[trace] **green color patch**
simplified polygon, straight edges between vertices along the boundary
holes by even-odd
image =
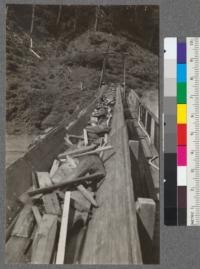
[[[186,104],[187,102],[187,94],[186,87],[186,83],[177,83],[177,104]]]

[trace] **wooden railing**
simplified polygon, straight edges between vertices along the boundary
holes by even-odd
[[[156,150],[159,151],[159,123],[158,119],[149,109],[134,91],[133,90],[134,98],[134,106],[137,117],[138,123],[148,137],[149,138],[149,142],[154,145]]]

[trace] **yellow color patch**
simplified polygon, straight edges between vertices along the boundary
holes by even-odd
[[[180,124],[186,124],[187,122],[187,105],[185,104],[177,104],[177,123]]]

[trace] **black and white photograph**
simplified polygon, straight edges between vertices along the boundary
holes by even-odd
[[[6,167],[5,236],[5,264],[38,264],[121,265],[160,264],[160,252],[159,153],[160,149],[159,96],[159,5],[69,5],[9,4],[6,8],[6,136],[5,163]]]

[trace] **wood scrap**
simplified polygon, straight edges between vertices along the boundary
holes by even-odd
[[[22,237],[11,236],[9,240],[7,242],[5,246],[5,263],[13,263],[18,264],[16,263],[21,263],[25,262],[25,256],[24,254],[27,248],[27,245],[30,243],[31,239]]]
[[[60,231],[58,246],[56,261],[56,264],[63,264],[64,262],[65,254],[66,242],[67,238],[67,234],[68,220],[69,215],[70,197],[70,192],[66,192],[65,195],[63,211],[62,218],[61,226]]]
[[[16,236],[26,238],[28,238],[32,232],[34,227],[34,217],[32,212],[31,205],[27,204],[22,210],[20,213],[15,225],[11,234],[12,236]]]
[[[31,263],[34,264],[49,264],[51,261],[52,256],[54,248],[57,229],[57,216],[48,214],[45,214],[42,218],[38,229],[36,232],[33,242],[31,259]]]
[[[32,206],[32,208],[33,214],[37,223],[37,225],[39,225],[41,221],[42,217],[37,206]]]
[[[84,143],[86,147],[88,145],[88,141],[87,130],[85,129],[83,129]]]
[[[35,172],[33,170],[32,175],[32,181],[33,189],[35,189],[39,187],[39,186]]]
[[[106,174],[101,172],[97,172],[90,175],[74,178],[73,180],[61,182],[57,184],[55,184],[51,186],[38,189],[34,190],[28,192],[29,195],[32,196],[43,193],[48,193],[54,190],[67,187],[73,186],[75,183],[75,185],[80,184],[85,181],[97,181],[102,179],[105,175]]]
[[[42,188],[47,187],[52,185],[52,184],[49,173],[47,172],[36,172],[38,180],[38,181],[40,188]]]
[[[78,166],[75,162],[74,166],[72,162],[71,164],[73,165],[74,168],[71,168],[70,162],[66,162],[60,166],[60,167],[53,177],[52,180],[54,184],[57,184],[65,181],[69,181],[73,180],[78,177],[86,175],[88,173],[93,173],[97,171],[100,171],[105,173],[105,170],[102,162],[100,158],[96,155],[91,155],[80,159],[80,161],[78,164]],[[76,164],[76,167],[74,167],[75,166]]]
[[[67,156],[65,155],[73,155],[89,151],[94,149],[98,146],[95,144],[91,144],[91,145],[83,147],[79,149],[77,149],[70,151],[68,150],[63,153],[59,154],[58,157],[58,158],[62,158]]]
[[[71,204],[73,208],[80,212],[89,212],[91,207],[91,202],[87,199],[85,197],[79,190],[73,190],[75,191],[71,191]]]
[[[6,232],[6,240],[7,242],[10,237],[13,229],[13,228],[16,223],[17,220],[19,216],[18,213],[11,222],[9,226],[7,227]]]
[[[82,157],[87,155],[91,155],[104,151],[113,149],[113,147],[111,146],[105,146],[107,147],[102,147],[98,148],[95,150],[91,151],[78,154],[74,155],[74,158],[77,158]]]
[[[57,170],[59,166],[59,161],[55,159],[52,166],[49,174],[51,178],[53,175],[54,175]]]
[[[93,196],[93,194],[89,191],[82,185],[81,184],[77,186],[77,189],[84,195],[87,200],[91,202],[91,203],[94,207],[98,207],[98,205],[96,201]]]
[[[29,194],[28,196],[28,192],[33,190],[33,187],[32,186],[28,189],[18,197],[18,199],[23,205],[32,204],[32,199],[31,201]]]
[[[106,127],[102,128],[99,126],[90,126],[86,127],[86,130],[91,133],[94,133],[98,135],[104,134],[103,135],[106,133],[109,133],[110,132],[110,128]]]
[[[46,214],[61,215],[61,210],[60,206],[56,192],[52,192],[52,193],[44,195],[42,198]]]

